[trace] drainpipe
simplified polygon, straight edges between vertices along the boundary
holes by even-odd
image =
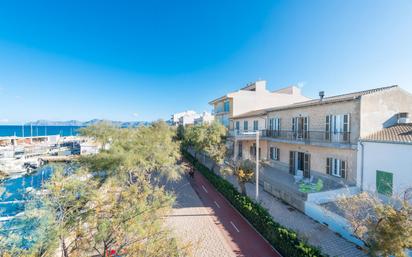
[[[360,140],[359,139],[359,143],[361,147],[361,183],[360,188],[361,192],[363,192],[363,188],[364,174],[364,143]]]

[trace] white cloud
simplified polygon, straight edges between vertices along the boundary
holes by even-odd
[[[134,117],[138,117],[140,115],[138,113],[134,113],[132,114]]]
[[[9,119],[5,118],[0,118],[0,123],[8,123],[9,121]]]

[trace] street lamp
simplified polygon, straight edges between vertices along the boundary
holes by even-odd
[[[241,134],[246,135],[256,135],[256,150],[255,148],[256,156],[256,166],[255,171],[256,169],[255,176],[256,181],[255,190],[256,190],[255,195],[256,202],[258,202],[259,196],[259,136],[260,132],[258,130],[256,131],[244,132]]]

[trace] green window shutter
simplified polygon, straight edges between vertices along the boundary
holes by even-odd
[[[280,149],[278,148],[276,148],[276,154],[277,152],[276,160],[279,161],[280,159]]]
[[[325,138],[326,140],[330,140],[331,138],[331,115],[327,115],[326,117],[325,130]]]
[[[332,158],[327,158],[326,161],[326,173],[330,175],[331,174],[332,164]]]
[[[309,137],[309,117],[304,117],[304,133],[303,137],[306,139],[310,138]]]
[[[341,169],[341,176],[342,178],[346,178],[347,174],[347,172],[346,161],[341,161],[340,167]]]
[[[347,114],[343,116],[343,140],[346,141],[344,142],[349,141],[350,129],[350,116],[351,115]]]
[[[378,193],[388,196],[392,196],[393,190],[393,173],[377,170],[376,173],[376,189]]]
[[[295,153],[294,151],[290,151],[289,162],[289,170],[290,174],[296,175],[295,174]]]
[[[304,177],[309,178],[310,176],[310,154],[304,154],[304,169],[303,174],[304,172]]]

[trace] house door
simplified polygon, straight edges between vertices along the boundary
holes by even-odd
[[[342,130],[343,124],[342,120],[342,116],[340,115],[335,115],[333,116],[332,129],[332,141],[337,142],[339,142]]]
[[[252,146],[250,146],[250,159],[255,160],[256,160],[256,145],[254,142]],[[260,161],[262,157],[261,156],[261,149],[259,146],[259,159]]]
[[[309,178],[310,176],[310,154],[302,152],[298,152],[292,151],[290,152],[289,171],[292,175],[303,174],[304,177]]]
[[[292,130],[294,133],[294,139],[306,139],[309,137],[308,124],[308,117],[296,117],[292,119]]]
[[[382,194],[388,196],[392,196],[393,192],[393,173],[388,172],[384,171],[377,170],[376,173],[376,191],[380,194]]]

